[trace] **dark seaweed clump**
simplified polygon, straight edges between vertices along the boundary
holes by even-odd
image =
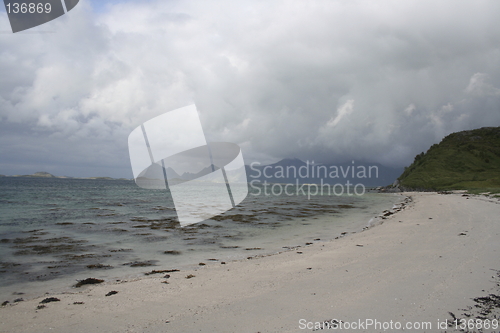
[[[477,297],[472,300],[476,303],[472,306],[469,306],[465,309],[461,309],[463,317],[458,317],[452,312],[448,312],[452,319],[449,322],[449,328],[455,328],[455,322],[461,323],[476,319],[484,322],[487,320],[491,321],[494,320],[500,320],[500,271],[496,271],[496,276],[492,276],[494,280],[495,278],[496,290],[486,296]],[[464,330],[460,329],[459,331],[463,332]]]
[[[91,284],[98,284],[103,282],[105,281],[101,279],[91,278],[86,278],[88,279],[81,280],[76,284],[75,285],[76,288],[80,287],[84,285]]]
[[[105,265],[100,263],[99,264],[95,264],[87,265],[86,267],[90,269],[108,269],[113,268],[113,267],[109,265]]]
[[[44,304],[52,302],[57,302],[61,300],[55,297],[48,297],[50,298],[46,298],[39,303]]]
[[[162,252],[165,254],[174,255],[181,255],[181,251],[171,250],[167,251]]]
[[[157,260],[150,260],[148,261],[136,261],[123,264],[125,266],[127,265],[131,267],[143,267],[152,266],[156,266],[156,264]]]
[[[158,274],[165,273],[179,272],[181,270],[175,269],[169,269],[165,270],[153,270],[149,272],[143,273],[146,275]]]
[[[219,215],[211,218],[211,219],[216,221],[231,220],[237,222],[253,222],[259,219],[257,217],[256,215],[234,214],[231,215]]]
[[[46,239],[42,239],[37,236],[29,236],[31,237],[17,238],[13,240],[14,245],[13,248],[20,249],[13,254],[18,255],[33,255],[56,254],[60,254],[70,252],[79,252],[87,250],[89,248],[82,245],[88,241],[73,239],[69,237],[59,237]]]

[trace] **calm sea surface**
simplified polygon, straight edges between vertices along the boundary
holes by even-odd
[[[308,197],[303,195],[266,196],[264,192],[251,188],[248,196],[239,206],[223,214],[196,224],[180,228],[172,200],[161,190],[146,190],[127,180],[92,180],[1,177],[0,182],[0,301],[39,296],[49,292],[70,290],[77,281],[90,277],[101,278],[109,281],[136,278],[151,270],[195,267],[201,262],[208,263],[235,260],[258,255],[274,253],[309,243],[333,239],[344,232],[356,232],[366,226],[371,218],[401,200],[400,195],[368,193],[362,196],[348,196],[320,195]]]

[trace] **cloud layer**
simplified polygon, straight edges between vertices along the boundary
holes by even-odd
[[[197,105],[208,140],[239,143],[247,161],[272,162],[289,156],[329,163],[355,159],[397,166],[408,165],[416,155],[451,132],[479,127],[500,125],[500,24],[497,19],[500,3],[489,1],[464,2],[442,1],[437,4],[432,1],[228,1],[181,1],[113,2],[96,10],[92,3],[83,0],[69,14],[26,33],[0,34],[0,174],[21,174],[43,170],[73,176],[105,175],[131,178],[126,139],[131,130],[145,121],[164,112],[193,103]],[[0,31],[10,30],[5,13],[0,13]]]

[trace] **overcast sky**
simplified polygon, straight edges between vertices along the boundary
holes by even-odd
[[[500,1],[293,1],[167,1],[163,0],[129,1],[82,0],[67,15],[26,32],[12,34],[4,7],[0,13],[0,174],[11,175],[47,171],[57,175],[132,177],[127,145],[128,134],[143,122],[167,111],[196,103],[209,141],[226,141],[240,144],[247,163],[258,161],[263,164],[293,157],[320,162],[340,163],[347,160],[375,162],[390,166],[410,165],[416,155],[452,132],[486,126],[500,126]]]

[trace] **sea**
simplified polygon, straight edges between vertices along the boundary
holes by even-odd
[[[47,294],[74,291],[74,286],[78,281],[91,277],[113,282],[140,278],[152,270],[189,269],[236,260],[241,260],[293,250],[318,242],[328,241],[364,229],[373,218],[404,199],[396,194],[367,192],[362,195],[344,194],[305,195],[291,185],[286,193],[269,193],[258,185],[248,186],[249,194],[240,204],[226,212],[201,222],[181,227],[178,221],[174,203],[165,190],[153,190],[140,188],[131,180],[43,178],[0,177],[0,302],[38,297]],[[195,202],[200,202],[205,192],[201,188]]]

